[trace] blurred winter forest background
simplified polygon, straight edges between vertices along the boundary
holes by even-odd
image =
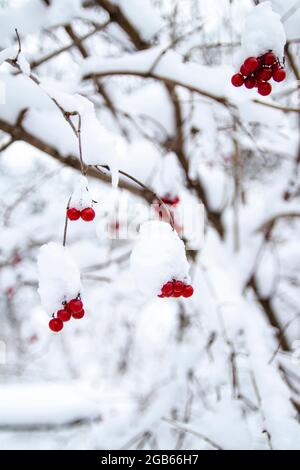
[[[1,206],[0,261],[0,449],[300,449],[300,313],[299,186],[300,152],[299,142],[300,2],[293,0],[272,0],[273,10],[280,13],[287,34],[286,55],[287,81],[275,85],[272,95],[264,99],[251,90],[233,88],[230,81],[245,19],[258,0],[7,0],[0,3],[0,51],[12,46],[17,51],[16,27],[20,35],[23,56],[30,64],[32,73],[44,86],[68,94],[80,93],[94,104],[100,129],[88,136],[101,165],[109,160],[110,143],[116,141],[119,168],[140,180],[159,195],[180,198],[175,211],[202,202],[206,209],[207,225],[204,244],[187,252],[195,294],[189,299],[150,299],[138,294],[130,274],[129,257],[135,241],[118,237],[123,221],[118,215],[118,207],[125,203],[130,219],[139,207],[150,207],[154,194],[121,176],[118,189],[112,187],[109,173],[88,171],[89,186],[98,205],[95,224],[72,223],[67,242],[81,270],[88,315],[55,335],[48,328],[48,319],[39,302],[36,260],[39,247],[46,242],[62,240],[66,205],[80,169],[76,140],[67,122],[42,89],[26,76],[27,62],[23,63],[23,74],[6,61],[0,67],[0,184]]]

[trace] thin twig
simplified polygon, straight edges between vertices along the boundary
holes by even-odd
[[[181,431],[189,433],[203,440],[209,444],[217,450],[224,450],[221,446],[206,436],[199,432],[189,428],[174,420],[172,420],[168,418],[162,418],[162,420]]]
[[[67,204],[66,210],[65,221],[63,237],[63,245],[65,248],[66,244],[67,235],[68,223],[68,219],[67,212],[69,208],[72,196],[70,196],[70,197]]]
[[[278,345],[276,349],[268,362],[268,364],[271,364],[274,360],[279,352],[281,347],[281,339],[284,335],[286,331],[292,323],[300,317],[300,316],[299,312],[295,317],[288,322],[286,324],[281,330],[281,331],[278,337],[279,340]]]
[[[153,199],[157,199],[159,201],[159,205],[163,207],[168,215],[169,221],[170,224],[174,232],[175,226],[173,214],[160,197],[151,189],[146,185],[133,176],[122,170],[119,170],[119,173],[137,184],[142,188],[148,192],[153,195]],[[102,172],[100,168],[107,170],[105,171],[109,171],[109,167],[106,165],[92,165],[93,169],[94,168],[100,172]]]

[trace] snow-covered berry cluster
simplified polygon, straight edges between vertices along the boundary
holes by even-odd
[[[71,207],[67,209],[67,216],[69,220],[73,221],[78,220],[81,216],[81,219],[87,222],[92,221],[95,217],[95,212],[93,208],[92,207],[88,207],[82,210],[79,210],[74,207]]]
[[[74,221],[78,220],[80,218],[87,222],[94,220],[95,216],[95,211],[93,208],[93,201],[90,195],[89,191],[87,177],[81,176],[78,182],[77,182],[69,203],[67,210],[67,216],[69,220]]]
[[[70,300],[69,302],[65,302],[62,304],[62,308],[57,311],[56,314],[53,314],[53,318],[49,321],[49,328],[54,332],[58,332],[62,330],[65,322],[69,321],[71,318],[78,319],[82,319],[85,313],[83,306],[83,303],[78,294],[78,297]]]
[[[286,73],[284,68],[284,64],[281,64],[279,58],[275,55],[273,51],[269,51],[262,55],[257,57],[248,57],[241,66],[239,73],[234,74],[231,79],[231,83],[236,87],[244,86],[249,89],[255,88],[256,87],[259,94],[263,96],[266,96],[270,94],[272,90],[272,85],[268,82],[272,79],[278,83],[286,79]]]
[[[186,257],[185,245],[178,235],[176,231],[172,229],[169,223],[158,221],[147,221],[142,224],[139,231],[139,235],[137,239],[131,255],[131,271],[138,290],[141,294],[152,298],[157,296],[161,297],[190,297],[193,293],[193,289],[190,284],[189,271],[189,264]]]
[[[161,289],[161,293],[157,296],[161,298],[170,297],[175,297],[177,298],[182,296],[183,297],[187,298],[192,296],[194,292],[193,288],[190,284],[186,284],[180,280],[172,279],[172,281],[169,281],[163,285]]]

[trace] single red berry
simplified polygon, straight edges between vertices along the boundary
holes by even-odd
[[[258,93],[263,96],[266,96],[270,94],[272,90],[272,87],[270,83],[266,82],[262,82],[258,83]]]
[[[49,322],[49,328],[54,332],[59,332],[63,327],[63,323],[61,319],[56,318],[52,318]]]
[[[159,294],[158,297],[161,298],[165,298],[165,295],[163,294]]]
[[[185,286],[183,282],[181,281],[176,281],[174,284],[174,293],[181,295],[185,288]]]
[[[80,211],[75,208],[68,208],[67,211],[67,215],[68,219],[74,221],[79,219],[80,217]]]
[[[57,311],[57,318],[64,322],[69,321],[71,317],[71,313],[70,311],[65,309],[62,309]]]
[[[193,287],[190,285],[186,285],[184,290],[182,294],[183,296],[183,297],[187,298],[192,296],[194,291]]]
[[[83,209],[80,214],[82,219],[87,222],[92,221],[95,217],[95,212],[92,208],[88,207],[88,208]]]
[[[245,67],[243,63],[242,66],[240,68],[240,72],[243,76],[247,76],[248,74],[248,72]]]
[[[256,57],[248,57],[244,62],[243,67],[244,65],[244,68],[247,73],[247,75],[254,72],[259,66],[259,62]]]
[[[79,319],[83,318],[83,317],[85,313],[85,312],[82,308],[82,310],[78,312],[74,312],[72,313],[72,317],[75,319]]]
[[[250,89],[254,88],[256,84],[256,80],[255,78],[250,76],[251,77],[247,77],[245,81],[245,87],[249,89]]]
[[[80,312],[83,308],[83,304],[81,300],[77,299],[72,299],[68,304],[68,308],[72,314]]]
[[[284,69],[279,67],[278,69],[273,72],[273,77],[274,81],[279,82],[284,81],[286,77],[286,73]]]
[[[166,296],[167,297],[171,296],[173,293],[173,283],[170,281],[169,281],[162,287],[161,291],[162,295]]]
[[[263,57],[263,61],[265,65],[273,65],[276,61],[276,55],[272,52],[267,52]]]
[[[262,68],[257,71],[257,75],[256,76],[259,81],[267,81],[271,79],[272,77],[273,72],[271,68]]]
[[[238,87],[242,86],[244,82],[244,77],[240,73],[236,73],[238,74],[233,75],[231,79],[231,82],[233,86]]]

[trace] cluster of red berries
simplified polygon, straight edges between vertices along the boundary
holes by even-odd
[[[95,217],[95,212],[93,208],[89,207],[86,208],[82,210],[79,210],[75,208],[68,208],[67,211],[67,216],[69,220],[73,221],[77,220],[81,217],[84,221],[88,222],[93,220]]]
[[[177,196],[176,196],[172,198],[169,196],[167,195],[161,198],[165,205],[175,206],[180,202],[180,198]]]
[[[73,299],[68,302],[63,303],[63,308],[56,312],[56,316],[51,319],[49,323],[49,328],[54,332],[58,332],[63,329],[63,324],[71,319],[71,317],[75,319],[80,319],[84,317],[85,312],[83,308],[83,304],[80,298]]]
[[[170,297],[179,297],[183,296],[183,297],[187,298],[192,296],[194,291],[193,287],[190,285],[188,285],[181,281],[173,279],[174,280],[170,281],[163,285],[161,289],[161,293],[157,296],[161,298]]]
[[[249,57],[245,60],[240,69],[240,72],[233,75],[231,79],[232,86],[238,87],[245,85],[246,88],[251,89],[256,87],[259,94],[263,96],[266,96],[270,94],[272,90],[272,85],[268,82],[272,77],[275,82],[280,82],[286,79],[286,73],[283,65],[281,65],[279,60],[273,52],[270,51],[259,57]]]

